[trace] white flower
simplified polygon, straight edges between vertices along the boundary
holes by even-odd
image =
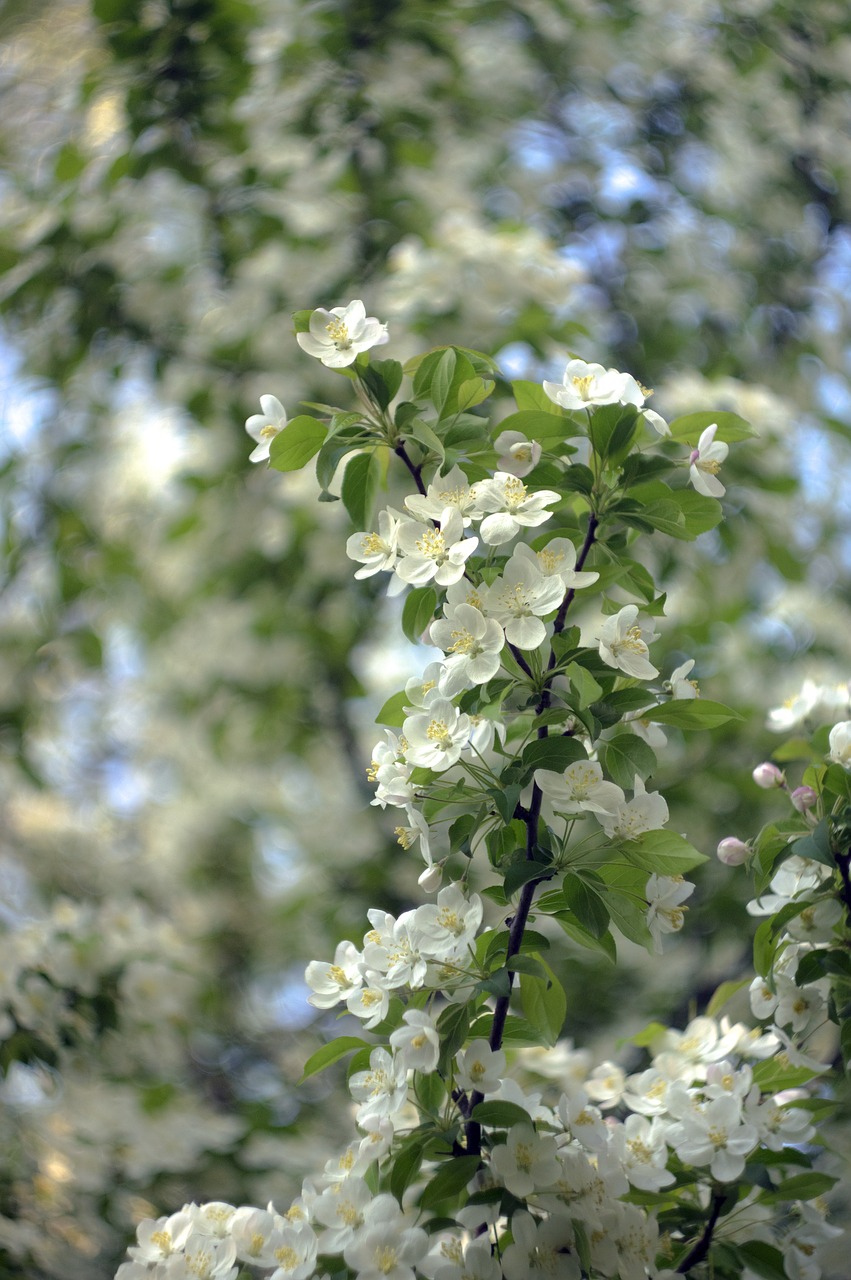
[[[506,1070],[506,1056],[503,1050],[493,1051],[485,1039],[475,1039],[467,1048],[456,1055],[456,1083],[462,1088],[469,1092],[477,1091],[483,1094],[496,1092],[500,1087],[502,1077]]]
[[[668,1132],[667,1141],[675,1148],[680,1159],[685,1163],[697,1166],[709,1165],[712,1177],[719,1181],[732,1181],[740,1177],[745,1165],[745,1157],[757,1146],[758,1134],[754,1125],[742,1122],[740,1100],[730,1094],[712,1100],[700,1108],[690,1109]]]
[[[563,813],[591,812],[610,814],[626,799],[623,792],[615,783],[604,780],[601,766],[596,762],[579,760],[568,766],[562,774],[547,770],[535,770],[534,780],[556,811]]]
[[[400,1220],[389,1220],[366,1225],[344,1249],[344,1261],[356,1272],[357,1280],[415,1280],[414,1266],[428,1253],[429,1239],[425,1231],[416,1227],[400,1228]]]
[[[389,1117],[399,1111],[407,1101],[407,1070],[404,1062],[390,1054],[387,1050],[377,1047],[370,1053],[370,1064],[367,1070],[354,1073],[349,1080],[349,1089],[354,1100],[360,1104],[357,1113],[357,1122],[370,1117]]]
[[[624,1170],[632,1186],[645,1191],[656,1191],[676,1180],[666,1167],[668,1151],[665,1139],[668,1125],[656,1116],[651,1120],[642,1115],[629,1115],[616,1133],[622,1136],[623,1147],[619,1153]]]
[[[613,806],[611,812],[598,814],[598,820],[609,838],[617,840],[630,840],[649,831],[662,829],[668,819],[668,806],[659,792],[646,792],[643,781],[636,775],[634,782],[634,795],[632,800],[623,799]]]
[[[463,518],[457,507],[443,508],[440,518],[440,528],[423,525],[412,520],[402,522],[398,532],[398,547],[401,558],[394,568],[402,582],[421,587],[433,579],[438,585],[446,586],[456,582],[464,575],[466,561],[478,545],[478,537],[463,538]]]
[[[542,549],[535,552],[525,543],[519,543],[512,553],[512,559],[528,562],[545,577],[559,577],[565,592],[569,589],[578,590],[591,585],[599,579],[598,572],[577,572],[575,567],[576,563],[576,548],[568,538],[555,537]]]
[[[808,722],[815,725],[832,720],[836,714],[851,711],[851,686],[847,683],[832,686],[816,684],[812,679],[806,679],[799,693],[787,699],[783,705],[770,711],[767,720],[767,727],[776,732],[788,732]]]
[[[280,1229],[280,1242],[274,1250],[274,1260],[277,1264],[277,1268],[267,1280],[304,1280],[313,1273],[318,1250],[316,1236],[310,1226],[305,1223],[290,1224],[285,1222]]]
[[[846,720],[835,725],[831,730],[829,736],[829,759],[851,770],[851,720]]]
[[[389,990],[376,981],[374,973],[370,971],[368,985],[362,986],[346,997],[346,1005],[349,1012],[354,1016],[362,1020],[366,1029],[371,1029],[379,1024],[388,1014],[390,995]]]
[[[503,576],[495,580],[488,590],[484,605],[487,615],[496,619],[504,629],[507,641],[522,649],[536,649],[547,635],[541,617],[557,609],[565,594],[561,582],[558,577],[545,578],[528,562],[512,556],[505,568]]]
[[[646,394],[631,375],[573,358],[567,364],[561,385],[547,381],[543,381],[543,389],[549,398],[567,410],[582,410],[594,405],[619,404],[631,404],[639,408],[643,406]]]
[[[501,545],[509,541],[524,527],[537,527],[551,518],[552,514],[546,507],[561,500],[561,495],[555,491],[545,489],[531,493],[518,477],[498,470],[492,478],[480,481],[474,486],[475,506],[475,516],[483,517],[480,530],[483,542],[490,546]]]
[[[347,539],[346,552],[348,557],[361,563],[363,567],[357,570],[354,575],[356,579],[364,579],[381,571],[391,571],[394,567],[398,556],[397,543],[401,519],[397,514],[388,508],[379,513],[379,528],[377,533],[365,531],[354,533]]]
[[[442,692],[450,698],[469,685],[484,684],[496,674],[500,666],[500,656],[505,640],[502,628],[494,619],[484,617],[481,611],[470,605],[462,604],[448,611],[445,619],[439,619],[432,623],[429,632],[431,642],[443,649],[447,656],[440,684]]]
[[[358,991],[363,981],[360,966],[361,956],[351,941],[343,941],[336,947],[334,960],[331,964],[320,961],[310,961],[305,972],[305,979],[312,992],[307,1001],[319,1009],[329,1009]]]
[[[311,1211],[313,1220],[326,1229],[319,1236],[319,1247],[323,1253],[340,1253],[353,1238],[358,1228],[363,1225],[366,1210],[373,1202],[373,1197],[366,1183],[361,1177],[351,1176],[341,1183],[337,1182],[326,1188],[313,1204]]]
[[[439,892],[436,904],[426,904],[416,909],[414,913],[416,928],[421,938],[421,950],[436,958],[445,958],[456,951],[463,951],[474,940],[483,916],[482,900],[474,893],[468,899],[457,885],[450,885]]]
[[[445,475],[436,476],[429,485],[425,495],[417,494],[406,497],[405,506],[420,521],[439,521],[447,507],[457,509],[461,514],[465,528],[470,525],[475,507],[475,495],[473,487],[460,467],[456,465]]]
[[[518,1123],[509,1130],[505,1143],[494,1147],[491,1156],[491,1164],[498,1179],[511,1193],[521,1198],[556,1182],[561,1172],[554,1137],[539,1135],[531,1125]]]
[[[185,1275],[196,1277],[200,1280],[231,1280],[236,1274],[236,1246],[231,1238],[219,1238],[196,1229],[189,1236],[185,1242],[180,1260],[183,1265],[174,1271],[177,1276]]]
[[[703,431],[699,439],[697,448],[692,451],[689,458],[690,470],[690,480],[697,492],[709,497],[722,497],[727,490],[717,477],[721,464],[727,457],[729,450],[728,445],[714,440],[718,424],[712,424]]]
[[[649,633],[637,623],[638,609],[637,605],[627,605],[616,614],[606,618],[602,624],[599,637],[599,654],[606,664],[638,679],[645,680],[655,678],[659,673],[648,660],[648,643],[656,638],[655,634]]]
[[[682,700],[691,700],[699,697],[699,689],[697,680],[687,679],[696,662],[692,659],[676,668],[666,683],[670,689],[672,698]]]
[[[164,1260],[174,1253],[181,1251],[192,1229],[192,1218],[182,1211],[167,1217],[162,1217],[156,1220],[146,1219],[139,1223],[137,1230],[138,1245],[128,1247],[128,1253],[131,1258],[146,1263],[154,1263]]]
[[[237,1209],[231,1221],[230,1233],[236,1247],[237,1256],[240,1261],[259,1267],[274,1267],[276,1262],[274,1250],[284,1243],[276,1222],[276,1216],[271,1212],[248,1206],[244,1206]]]
[[[695,885],[684,880],[682,876],[661,876],[653,874],[648,878],[646,893],[648,901],[647,926],[654,940],[656,953],[661,954],[661,939],[663,935],[679,931],[683,925],[686,908],[681,905],[693,893]]]
[[[430,697],[425,710],[405,719],[403,726],[403,735],[407,743],[406,760],[413,765],[443,771],[457,762],[469,738],[471,726],[469,716],[461,713],[450,699],[438,695]]]
[[[531,442],[519,431],[503,431],[494,442],[494,447],[499,454],[498,465],[500,470],[520,478],[529,474],[537,464],[542,454],[542,446],[537,442]]]
[[[262,395],[260,399],[262,413],[252,415],[244,422],[247,433],[258,443],[248,459],[253,463],[269,459],[271,442],[287,424],[287,415],[280,401],[272,395]]]
[[[512,1243],[505,1249],[502,1260],[504,1280],[570,1280],[579,1280],[581,1272],[578,1260],[574,1252],[575,1235],[572,1223],[566,1215],[554,1214],[539,1223],[527,1212],[514,1213],[511,1222]]]
[[[361,300],[354,300],[346,306],[333,308],[329,311],[322,308],[315,309],[310,318],[308,331],[297,333],[296,338],[299,345],[306,353],[318,359],[328,368],[342,368],[352,364],[359,353],[386,342],[388,338],[387,327],[374,318],[366,316],[364,304]]]
[[[405,1066],[409,1069],[427,1073],[436,1070],[440,1051],[440,1042],[438,1033],[431,1017],[423,1011],[408,1009],[403,1016],[403,1024],[390,1034],[389,1043]]]
[[[622,1098],[626,1080],[625,1073],[617,1064],[606,1061],[596,1067],[586,1082],[584,1088],[589,1098],[598,1103],[604,1108],[612,1107],[618,1104]]]
[[[434,1280],[502,1280],[502,1272],[498,1259],[492,1255],[490,1243],[486,1239],[476,1240],[467,1245],[463,1255],[463,1261],[448,1258],[442,1259],[434,1272]]]

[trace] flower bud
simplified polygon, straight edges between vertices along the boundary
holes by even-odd
[[[754,782],[763,789],[771,789],[784,786],[785,778],[783,773],[777,766],[770,762],[763,762],[754,769],[752,775]]]
[[[721,862],[729,866],[738,866],[745,862],[750,855],[750,849],[748,845],[735,837],[728,837],[721,840],[717,847],[716,854]]]
[[[818,797],[817,792],[809,786],[805,785],[801,785],[792,791],[790,797],[791,803],[798,812],[803,813],[810,809],[817,803]]]
[[[418,883],[423,890],[428,893],[436,891],[440,887],[443,872],[442,868],[442,864],[432,864],[428,865],[418,878]]]

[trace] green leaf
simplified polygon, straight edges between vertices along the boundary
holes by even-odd
[[[493,391],[495,384],[492,380],[485,380],[477,376],[461,383],[457,391],[457,404],[459,411],[466,410],[483,402]]]
[[[504,887],[505,895],[509,898],[525,884],[534,879],[541,878],[551,878],[553,874],[552,865],[534,860],[528,860],[523,856],[510,865],[505,874]]]
[[[446,1099],[446,1084],[439,1074],[435,1071],[429,1072],[414,1072],[413,1087],[417,1100],[422,1111],[431,1116],[437,1116]]]
[[[524,748],[521,758],[525,776],[535,769],[539,768],[556,772],[562,772],[571,764],[579,760],[588,760],[587,752],[581,743],[570,737],[560,736],[533,740]]]
[[[824,817],[810,833],[793,842],[791,848],[793,855],[809,859],[835,869],[836,863],[830,847],[828,819]]]
[[[291,420],[273,439],[270,448],[270,466],[282,472],[286,472],[299,470],[318,453],[326,437],[326,427],[315,418],[305,415],[299,415]]]
[[[434,452],[442,462],[446,454],[442,441],[429,424],[419,417],[415,417],[405,424],[405,436],[414,440],[429,452]]]
[[[404,710],[410,701],[406,693],[401,691],[388,698],[375,718],[375,723],[394,727],[401,727],[406,717]]]
[[[309,331],[309,327],[310,319],[313,314],[313,309],[301,309],[292,314],[294,332],[296,333]]]
[[[472,1111],[470,1118],[475,1122],[491,1128],[509,1129],[516,1124],[532,1125],[531,1119],[528,1113],[519,1105],[506,1101],[486,1101],[478,1104]]]
[[[372,360],[367,368],[361,375],[372,391],[374,387],[374,380],[379,379],[382,385],[375,398],[382,408],[386,409],[398,391],[403,379],[403,369],[401,363],[392,359]]]
[[[416,1178],[423,1161],[425,1140],[424,1135],[416,1134],[395,1157],[390,1175],[389,1184],[390,1191],[401,1205],[402,1197],[406,1189]]]
[[[593,472],[586,465],[577,463],[569,466],[566,470],[561,482],[560,488],[591,495],[594,487],[595,481]]]
[[[430,390],[431,398],[439,417],[441,416],[449,396],[456,367],[457,359],[456,353],[452,348],[448,348],[442,353],[432,376]]]
[[[445,1072],[456,1054],[463,1046],[470,1026],[471,1010],[468,1004],[460,1003],[450,1005],[442,1011],[437,1020],[436,1026],[440,1039],[440,1058],[438,1069]]]
[[[550,913],[568,937],[578,944],[588,949],[604,954],[611,963],[617,963],[617,954],[614,940],[610,932],[604,933],[599,939],[581,925],[572,912],[557,911]]]
[[[816,1171],[810,1171],[787,1179],[769,1191],[763,1192],[760,1196],[760,1203],[772,1205],[795,1200],[807,1201],[828,1194],[839,1179]]]
[[[616,784],[623,789],[629,790],[633,788],[636,773],[644,780],[656,769],[657,762],[655,754],[650,746],[642,739],[631,733],[624,733],[618,735],[606,743],[603,754],[603,767]]]
[[[595,938],[599,940],[609,930],[610,914],[601,895],[584,880],[574,875],[567,875],[562,886],[563,899],[567,907],[577,918],[582,926]]]
[[[564,674],[570,681],[572,688],[576,693],[578,698],[577,706],[581,709],[585,709],[598,700],[602,694],[602,688],[587,669],[577,662],[571,662],[566,668]]]
[[[707,861],[707,856],[701,853],[680,835],[668,830],[655,830],[641,834],[635,839],[621,845],[620,849],[633,865],[649,873],[667,876],[682,874]]]
[[[753,1082],[759,1085],[762,1093],[774,1093],[789,1088],[798,1088],[816,1077],[819,1073],[805,1067],[787,1066],[782,1059],[777,1058],[756,1063],[753,1069]]]
[[[695,538],[717,526],[723,518],[723,508],[716,498],[701,494],[692,489],[675,490],[675,499],[685,520],[685,529],[690,538]]]
[[[422,587],[411,590],[404,602],[402,617],[402,628],[405,635],[412,643],[419,643],[423,633],[432,620],[437,603],[437,592],[431,587]]]
[[[628,449],[639,423],[638,409],[631,405],[611,404],[597,407],[593,410],[589,428],[589,435],[595,452],[603,460],[613,458],[619,453]]]
[[[374,499],[379,477],[379,462],[373,450],[368,453],[360,453],[351,458],[346,465],[342,480],[341,497],[356,530],[370,529]]]
[[[663,1035],[667,1033],[668,1028],[663,1024],[657,1021],[652,1021],[639,1032],[628,1038],[628,1043],[644,1048],[652,1048],[653,1044]]]
[[[684,729],[706,729],[716,727],[731,720],[743,720],[741,714],[723,704],[701,698],[693,699],[675,699],[663,704],[647,708],[643,713],[642,718]]]
[[[349,1036],[342,1036],[333,1040],[316,1051],[306,1062],[299,1083],[303,1083],[307,1079],[330,1066],[352,1051],[365,1048],[370,1051],[375,1046],[360,1038]]]
[[[524,411],[532,411],[541,410],[550,415],[554,415],[566,420],[568,416],[566,411],[548,397],[541,383],[524,380],[518,380],[511,383],[513,394],[519,410]]]
[[[766,1242],[755,1240],[743,1242],[737,1246],[737,1251],[745,1265],[765,1280],[788,1280],[780,1250]]]
[[[546,980],[523,972],[520,976],[520,986],[521,1004],[524,1015],[530,1024],[538,1030],[545,1043],[551,1046],[556,1044],[565,1022],[567,1001],[563,988],[548,966],[544,965],[548,975]]]
[[[708,1004],[706,1011],[707,1016],[714,1017],[738,991],[749,985],[749,978],[738,980],[731,980],[723,982],[717,987]]]
[[[670,423],[670,439],[696,446],[703,431],[713,423],[717,424],[718,429],[714,439],[728,444],[755,437],[758,433],[745,420],[735,413],[724,411],[694,413],[680,417]]]
[[[424,1209],[431,1209],[445,1200],[453,1198],[464,1190],[481,1165],[481,1159],[475,1155],[457,1156],[444,1163],[427,1185],[420,1199],[420,1206]]]

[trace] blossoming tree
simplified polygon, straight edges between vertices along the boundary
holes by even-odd
[[[816,1130],[832,1110],[824,1063],[809,1041],[827,1019],[846,1059],[851,1053],[848,946],[851,903],[851,720],[781,748],[776,758],[807,765],[787,813],[747,842],[727,836],[717,850],[727,866],[750,862],[756,876],[755,978],[725,984],[682,1031],[654,1023],[633,1040],[646,1059],[629,1075],[612,1061],[595,1066],[563,1040],[572,1015],[553,963],[560,935],[618,961],[618,939],[663,952],[663,938],[682,929],[693,886],[684,876],[706,857],[668,825],[667,801],[647,785],[659,763],[646,726],[700,731],[736,718],[736,711],[700,695],[687,660],[664,682],[649,653],[657,634],[639,616],[664,619],[664,600],[639,556],[647,537],[695,538],[722,520],[720,468],[730,446],[753,434],[737,415],[692,415],[670,423],[643,410],[647,393],[627,374],[572,358],[561,383],[512,382],[513,411],[492,421],[491,399],[504,408],[505,378],[489,356],[464,347],[437,348],[407,363],[368,356],[389,334],[358,302],[296,316],[299,345],[350,380],[359,406],[286,419],[277,400],[264,405],[270,465],[288,474],[312,461],[326,494],[342,468],[341,497],[356,526],[344,549],[361,576],[387,575],[390,595],[403,593],[402,629],[441,654],[378,712],[385,730],[366,769],[377,807],[399,810],[398,845],[425,864],[418,883],[429,900],[396,914],[370,908],[361,946],[348,939],[306,968],[311,1003],[320,1009],[345,1008],[363,1032],[335,1036],[304,1065],[307,1078],[346,1058],[355,1130],[337,1156],[308,1173],[289,1207],[198,1203],[141,1226],[119,1280],[194,1276],[235,1278],[241,1266],[277,1280],[305,1280],[320,1273],[363,1280],[508,1280],[750,1275],[818,1280],[818,1246],[836,1233],[824,1218],[823,1199],[836,1180],[813,1167],[826,1140]],[[397,460],[414,489],[372,519],[383,462]],[[524,1047],[554,1055],[548,1092],[530,1087],[521,1065]],[[735,988],[749,984],[754,1024],[720,1015]],[[769,761],[753,771],[758,787],[789,791],[786,774]]]

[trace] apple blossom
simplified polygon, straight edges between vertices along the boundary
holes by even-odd
[[[498,466],[500,470],[521,478],[529,474],[539,462],[542,452],[542,447],[538,442],[530,441],[519,431],[503,431],[494,442],[494,448],[499,453]]]
[[[551,400],[570,411],[585,409],[595,405],[620,404],[630,404],[640,408],[644,403],[646,393],[630,374],[620,372],[612,368],[606,369],[597,363],[587,363],[580,359],[572,359],[567,363],[561,384],[544,381],[543,386],[545,392]]]
[[[453,702],[435,690],[423,711],[406,718],[403,725],[403,735],[407,743],[406,760],[413,765],[443,771],[457,762],[468,741],[471,727],[469,716],[460,712]]]
[[[311,314],[308,331],[295,334],[298,344],[306,353],[318,359],[328,368],[342,368],[352,364],[359,353],[388,341],[387,326],[373,317],[367,317],[362,300],[354,300],[344,307],[336,307],[329,310],[318,308]]]
[[[792,790],[790,794],[789,798],[794,808],[801,813],[805,813],[812,809],[818,802],[818,794],[811,786],[803,785]]]
[[[524,650],[537,648],[545,638],[546,630],[541,618],[557,609],[564,595],[561,581],[558,577],[545,578],[529,563],[512,556],[505,568],[503,575],[495,580],[488,590],[484,603],[486,614],[501,624],[507,641]]]
[[[539,526],[551,518],[553,513],[545,508],[561,501],[561,495],[553,490],[544,489],[530,492],[517,476],[499,470],[491,479],[479,481],[474,487],[475,516],[482,519],[480,530],[483,542],[489,546],[498,546],[510,541],[522,528]]]
[[[576,562],[576,548],[570,539],[556,537],[549,541],[544,548],[535,552],[526,543],[520,543],[514,548],[512,559],[531,564],[543,577],[559,577],[566,592],[568,589],[579,590],[594,584],[599,578],[599,572],[577,572],[575,568]]]
[[[476,537],[467,538],[463,536],[463,519],[458,507],[447,507],[441,512],[440,527],[425,526],[413,520],[404,520],[400,525],[397,537],[399,557],[394,570],[403,583],[415,586],[423,586],[433,581],[442,587],[457,582],[464,575],[466,562],[479,545]]]
[[[506,641],[502,628],[495,619],[484,617],[481,611],[470,605],[462,604],[447,612],[446,617],[432,622],[429,633],[430,640],[447,654],[441,679],[441,690],[450,698],[467,686],[485,683],[496,674],[500,666],[500,655]]]
[[[380,512],[378,532],[359,532],[351,535],[346,542],[346,553],[349,558],[361,562],[363,567],[357,570],[354,575],[356,579],[364,579],[382,571],[391,571],[394,567],[398,556],[397,541],[402,517],[389,508]]]
[[[446,508],[457,508],[461,514],[465,528],[470,525],[475,507],[475,496],[474,487],[460,467],[456,465],[447,473],[438,475],[429,483],[425,495],[418,494],[410,495],[405,498],[405,507],[420,521],[440,521]]]
[[[829,759],[851,770],[851,720],[847,720],[834,725],[829,734]]]
[[[628,604],[616,614],[605,619],[600,628],[599,641],[599,654],[606,664],[638,679],[645,680],[652,679],[660,673],[648,660],[648,644],[657,637],[637,624],[638,606]]]
[[[262,413],[252,415],[245,421],[245,429],[255,442],[256,446],[249,456],[249,461],[256,463],[269,459],[271,443],[287,424],[287,415],[280,401],[273,395],[262,395],[260,399]]]
[[[689,457],[690,480],[696,490],[703,495],[717,498],[723,496],[726,491],[725,487],[717,478],[721,464],[727,457],[730,447],[722,442],[715,442],[717,424],[712,424],[703,431],[699,439],[697,448],[693,449]]]

